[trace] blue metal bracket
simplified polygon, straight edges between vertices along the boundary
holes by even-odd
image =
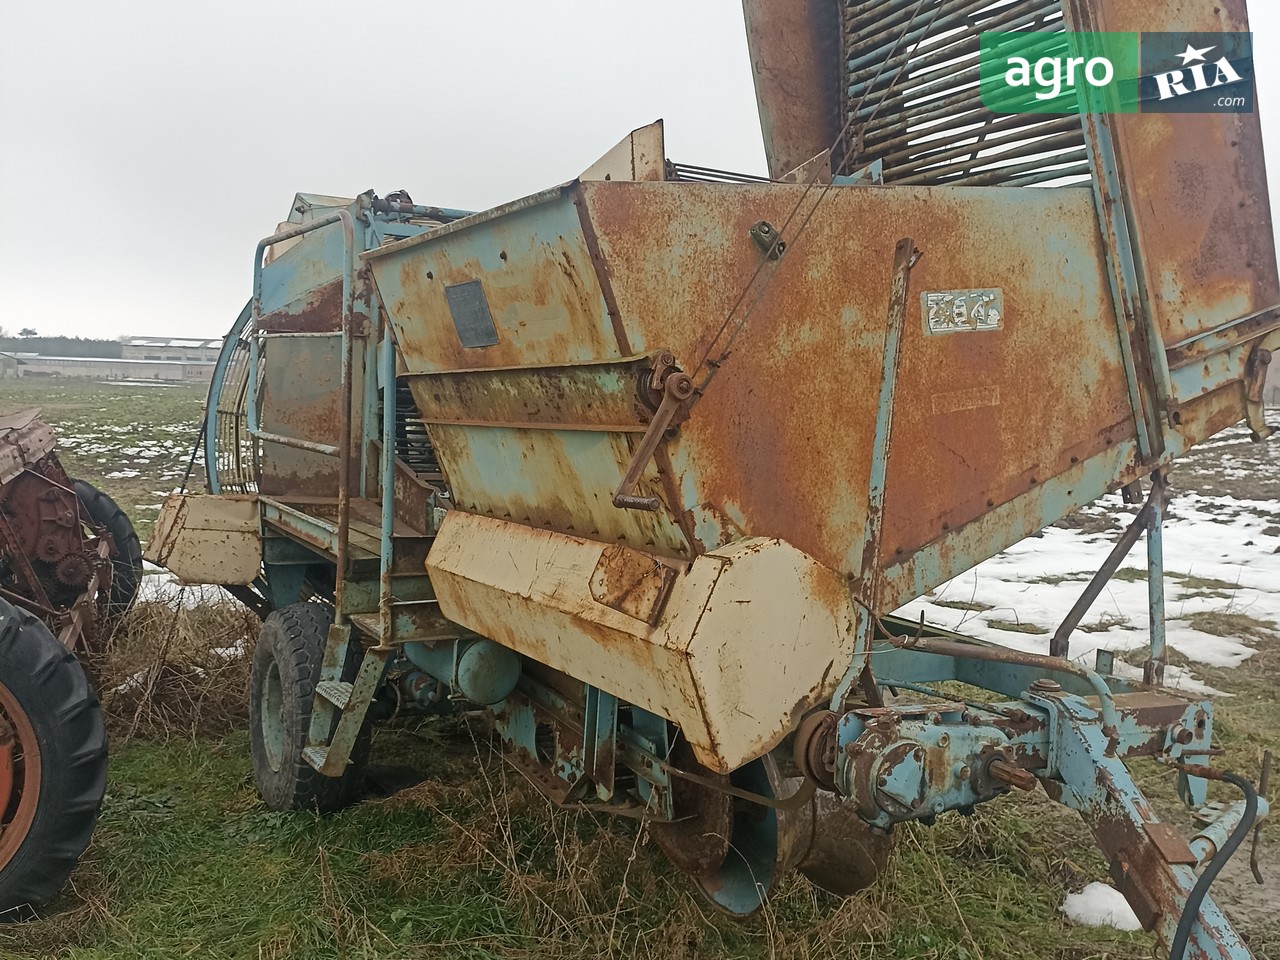
[[[879,610],[881,571],[880,554],[888,460],[890,454],[899,358],[910,287],[910,272],[922,255],[911,238],[901,238],[895,246],[893,275],[884,345],[883,364],[868,490],[866,532],[857,563],[851,562],[848,569],[860,569],[860,581],[850,587],[850,597],[860,593],[862,610],[858,611],[855,628],[857,632],[856,656],[846,669],[832,696],[830,709],[839,710],[848,695],[855,679],[865,666],[865,656],[875,632],[875,615]]]

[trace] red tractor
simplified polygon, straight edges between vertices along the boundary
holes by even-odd
[[[141,547],[129,519],[110,498],[87,483],[69,477],[56,456],[54,430],[38,419],[38,409],[0,417],[0,916],[48,901],[56,894],[90,841],[105,789],[107,754],[105,729],[98,699],[77,655],[102,643],[104,619],[127,608],[136,596],[142,573]]]

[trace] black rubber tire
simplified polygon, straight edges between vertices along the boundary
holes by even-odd
[[[77,497],[94,523],[107,529],[115,544],[118,553],[113,562],[112,582],[108,610],[111,616],[124,615],[136,598],[143,578],[143,557],[140,542],[132,523],[112,498],[85,481],[76,479],[73,483]]]
[[[308,810],[323,813],[335,812],[354,803],[362,793],[369,754],[370,732],[367,725],[360,735],[343,776],[330,778],[319,773],[304,760],[301,753],[308,741],[315,687],[319,680],[328,630],[333,621],[332,608],[320,603],[302,601],[273,611],[264,621],[254,653],[250,673],[250,744],[255,782],[262,800],[273,810]],[[279,722],[283,730],[273,762],[264,727],[264,715],[270,715],[268,688],[273,668],[278,674]],[[350,658],[343,678],[354,679],[355,665]]]
[[[25,714],[40,748],[39,798],[27,834],[7,862],[0,865],[0,913],[45,903],[60,890],[92,838],[104,795],[108,762],[106,733],[98,700],[75,656],[61,645],[41,620],[0,599],[0,684]]]

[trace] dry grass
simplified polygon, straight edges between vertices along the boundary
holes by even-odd
[[[113,740],[119,744],[138,736],[154,739],[221,735],[243,723],[247,716],[248,651],[260,625],[256,617],[240,604],[230,599],[180,607],[164,602],[138,602],[124,619],[114,625],[104,652],[91,658],[90,668],[97,680]]]

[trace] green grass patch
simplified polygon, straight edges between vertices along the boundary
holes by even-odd
[[[0,929],[0,956],[95,960],[197,956],[219,960],[592,957],[895,958],[1018,960],[1029,957],[1147,957],[1149,937],[1070,926],[1056,911],[1064,893],[1106,873],[1100,858],[1083,844],[1075,861],[1064,858],[1061,839],[1085,833],[1077,817],[1041,798],[1020,798],[900,831],[899,854],[879,884],[847,902],[818,891],[797,875],[787,879],[764,914],[742,924],[717,916],[669,866],[633,821],[553,808],[492,752],[482,734],[448,720],[383,728],[375,742],[375,759],[412,763],[428,772],[428,780],[391,798],[371,800],[332,817],[269,812],[257,800],[249,778],[246,736],[126,745],[115,754],[109,795],[93,850],[48,920]]]

